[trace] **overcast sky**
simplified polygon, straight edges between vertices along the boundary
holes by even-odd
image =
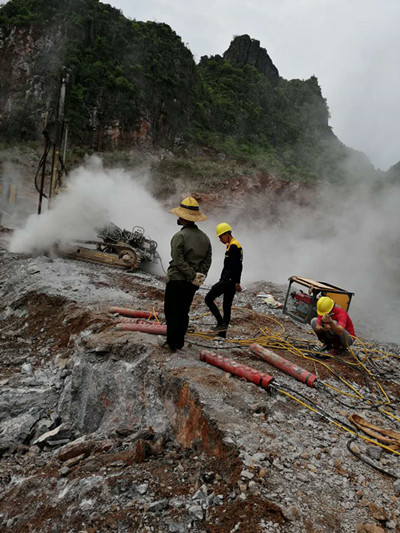
[[[267,51],[282,77],[306,79],[313,75],[317,77],[331,112],[330,124],[341,141],[352,148],[363,151],[374,165],[385,170],[400,160],[400,48],[399,44],[400,0],[205,0],[194,2],[187,0],[102,0],[120,9],[128,18],[144,21],[166,22],[179,35],[198,61],[202,55],[222,54],[228,47],[234,35],[247,34],[258,40]]]

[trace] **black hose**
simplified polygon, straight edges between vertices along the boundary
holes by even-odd
[[[395,479],[400,479],[397,475],[387,471],[376,465],[372,460],[365,456],[357,452],[351,448],[352,443],[359,437],[359,435],[358,430],[356,434],[356,435],[350,439],[348,440],[347,445],[348,450],[356,457],[376,470],[383,474]]]
[[[38,178],[40,171],[42,168],[44,163],[47,159],[47,156],[51,148],[51,142],[49,139],[49,145],[48,143],[47,149],[42,155],[37,168],[34,179],[34,183],[36,191],[40,194],[40,187],[38,183]],[[42,196],[46,198],[47,200],[48,196],[46,194],[42,193]]]

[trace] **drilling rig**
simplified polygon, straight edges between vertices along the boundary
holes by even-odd
[[[97,231],[98,240],[88,241],[83,242],[84,246],[79,246],[68,253],[69,257],[80,260],[107,264],[119,268],[134,270],[138,268],[142,262],[150,263],[161,260],[157,250],[158,243],[146,236],[144,228],[135,225],[132,230],[123,230],[111,223]]]

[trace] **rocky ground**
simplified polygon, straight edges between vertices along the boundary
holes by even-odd
[[[183,352],[172,354],[160,348],[154,335],[116,329],[118,317],[109,312],[111,306],[162,311],[164,279],[142,271],[128,272],[101,265],[79,262],[59,257],[13,255],[7,252],[7,236],[3,231],[0,261],[0,369],[0,529],[17,532],[201,532],[216,533],[245,532],[400,532],[400,483],[399,454],[375,445],[346,431],[349,414],[358,414],[373,424],[395,430],[399,425],[399,349],[395,346],[379,346],[389,356],[366,351],[360,343],[353,352],[362,359],[370,354],[363,367],[356,358],[319,360],[302,358],[299,350],[282,347],[285,340],[307,353],[318,348],[310,328],[269,307],[258,294],[264,291],[282,303],[287,288],[259,282],[236,296],[232,324],[225,341],[208,333],[213,322],[205,310],[203,289],[196,295],[191,314],[191,332]],[[274,376],[276,389],[267,391],[200,361],[200,352],[206,348]],[[309,388],[256,357],[248,349],[254,339],[317,375],[319,381],[335,388]],[[384,408],[370,407],[382,401],[382,389],[392,403]]]
[[[261,280],[236,296],[232,323],[225,341],[209,333],[213,323],[204,304],[205,287],[198,292],[192,305],[190,331],[184,351],[173,355],[160,348],[155,335],[118,330],[118,316],[110,312],[110,306],[162,311],[165,279],[143,270],[128,272],[97,264],[79,262],[58,256],[27,256],[8,253],[9,232],[2,229],[0,236],[0,529],[18,532],[204,532],[211,533],[250,532],[340,532],[375,533],[400,531],[400,450],[391,451],[361,437],[373,438],[361,432],[357,438],[347,416],[357,414],[377,426],[399,431],[399,348],[395,345],[357,344],[353,355],[340,359],[319,360],[315,357],[318,344],[309,328],[268,305],[260,293],[270,294],[283,303],[287,288]],[[24,154],[10,150],[4,158],[20,179],[18,210],[4,217],[2,223],[10,228],[22,213],[37,211],[37,196],[31,181],[40,156],[29,150]],[[211,350],[275,377],[274,387],[267,390],[235,377],[199,360],[202,350]],[[317,375],[320,386],[311,389],[256,357],[249,349],[254,340]],[[231,181],[230,200],[239,206],[247,193],[247,180]],[[198,196],[206,204],[218,201],[218,191]],[[275,186],[248,180],[249,186]]]

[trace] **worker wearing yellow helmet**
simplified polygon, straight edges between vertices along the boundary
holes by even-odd
[[[330,355],[338,355],[346,353],[347,348],[353,344],[355,336],[354,326],[350,317],[346,311],[335,304],[332,298],[326,296],[322,296],[318,299],[317,306],[317,311],[318,317],[311,320],[311,325],[318,338],[324,345],[320,350],[322,352],[329,352]]]
[[[164,309],[167,326],[167,340],[162,343],[163,347],[168,349],[172,352],[183,348],[185,335],[189,324],[189,312],[195,293],[203,283],[211,264],[212,251],[209,237],[197,227],[196,223],[208,219],[202,212],[196,199],[190,196],[182,200],[179,206],[169,211],[178,217],[177,222],[183,228],[173,236],[171,243],[171,259],[167,273],[167,280],[164,298]]]
[[[220,336],[225,337],[226,333],[231,317],[231,310],[234,297],[236,293],[242,290],[240,283],[242,270],[243,252],[241,244],[232,235],[232,228],[228,223],[222,222],[216,226],[216,233],[221,243],[226,244],[226,249],[223,269],[219,281],[213,285],[205,298],[205,302],[216,319],[217,323],[213,330],[217,332]],[[223,294],[223,317],[214,301],[214,300]]]

